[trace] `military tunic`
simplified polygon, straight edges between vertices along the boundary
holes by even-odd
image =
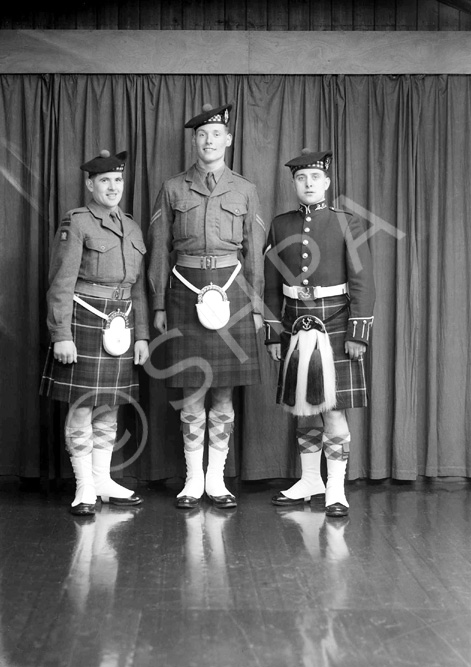
[[[50,264],[49,279],[47,325],[52,338],[41,386],[41,393],[54,399],[72,403],[78,400],[81,406],[126,403],[138,398],[138,380],[133,361],[133,345],[135,340],[149,340],[148,312],[145,285],[144,255],[146,250],[140,228],[131,216],[117,209],[120,227],[110,217],[109,210],[92,200],[86,207],[74,209],[66,213],[55,236]],[[102,341],[103,320],[73,300],[74,293],[106,315],[116,310],[126,311],[131,301],[130,324],[132,331],[131,349],[117,358],[104,352]],[[78,362],[70,364],[61,364],[53,358],[53,343],[73,340],[77,348]],[[112,286],[130,290],[130,298],[113,298],[111,291],[109,299],[87,295],[87,285]]]
[[[337,409],[365,406],[367,402],[366,385],[363,360],[354,361],[344,352],[345,341],[356,341],[368,344],[373,320],[375,292],[371,257],[367,242],[366,228],[359,218],[349,213],[328,208],[324,202],[315,205],[307,206],[301,204],[299,209],[277,216],[271,226],[265,258],[265,320],[267,332],[266,344],[282,342],[282,358],[287,351],[292,324],[296,318],[306,314],[312,314],[325,321],[333,349],[337,383]],[[338,295],[317,298],[315,287],[328,287],[339,286]],[[298,287],[297,298],[283,295],[283,285]],[[348,294],[341,294],[340,286],[348,284]]]
[[[255,185],[240,175],[225,167],[213,191],[208,189],[203,179],[204,173],[194,164],[190,169],[164,182],[155,204],[149,233],[150,263],[148,273],[153,309],[167,311],[168,338],[166,344],[166,363],[174,369],[165,382],[170,387],[197,387],[208,381],[211,386],[236,386],[260,382],[260,377],[253,312],[263,313],[262,301],[263,287],[263,251],[266,241],[265,227],[260,212],[260,205]],[[199,289],[211,282],[222,287],[235,267],[211,268],[211,257],[234,255],[242,262],[242,270],[227,292],[231,310],[231,320],[224,328],[216,330],[207,329],[198,321],[195,305],[197,296],[170,273],[177,260],[179,255],[203,257],[204,268],[177,268],[186,279]],[[203,369],[209,364],[211,368],[210,380]]]

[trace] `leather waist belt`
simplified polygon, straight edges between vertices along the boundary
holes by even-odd
[[[131,297],[131,287],[111,286],[95,284],[79,279],[76,284],[75,291],[85,295],[111,299],[121,300],[130,299]]]
[[[190,268],[213,269],[228,267],[237,265],[238,261],[237,253],[233,253],[224,255],[207,255],[203,256],[189,255],[178,252],[176,264],[179,266]]]
[[[348,283],[347,283],[326,287],[316,286],[303,286],[303,287],[283,285],[283,295],[291,298],[301,300],[309,300],[321,298],[325,298],[344,294],[348,294]]]

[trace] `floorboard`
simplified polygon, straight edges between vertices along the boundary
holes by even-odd
[[[68,514],[69,492],[48,496],[14,489],[0,490],[0,667],[471,667],[471,516],[471,485],[467,482],[420,482],[404,484],[355,482],[348,485],[351,512],[348,519],[327,519],[320,505],[308,504],[290,509],[272,507],[269,499],[280,486],[275,481],[243,483],[238,488],[239,508],[223,512],[204,502],[200,509],[188,512],[175,509],[173,485],[139,489],[146,501],[140,508],[124,509],[101,505],[93,519],[77,519]]]

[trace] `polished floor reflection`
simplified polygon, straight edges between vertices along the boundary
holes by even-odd
[[[73,518],[67,511],[68,495],[46,498],[39,494],[0,490],[0,667],[405,667],[460,667],[471,665],[471,486],[464,482],[396,484],[349,484],[351,511],[349,519],[326,519],[321,507],[310,505],[282,510],[270,505],[270,497],[280,486],[273,483],[243,483],[239,490],[239,508],[219,512],[208,504],[189,513],[173,508],[175,490],[167,487],[141,489],[146,504],[131,510],[103,506],[93,519]]]

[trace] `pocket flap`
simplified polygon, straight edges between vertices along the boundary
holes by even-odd
[[[137,249],[143,256],[146,252],[146,247],[143,241],[142,241],[138,239],[132,239],[132,244],[136,250]]]
[[[106,252],[112,248],[116,247],[120,242],[118,239],[100,238],[88,238],[85,240],[85,244],[88,249],[93,250],[100,252]]]
[[[175,207],[176,210],[183,213],[188,211],[199,206],[200,206],[201,202],[198,200],[193,200],[181,200],[176,202]]]
[[[237,201],[223,200],[221,203],[221,207],[225,210],[236,216],[241,216],[246,214],[248,210],[246,202]]]

